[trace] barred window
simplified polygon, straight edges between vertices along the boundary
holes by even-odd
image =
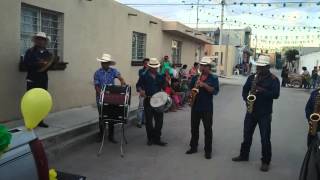
[[[137,32],[133,32],[132,37],[132,61],[141,61],[145,58],[146,48],[146,34],[141,33]]]
[[[20,28],[21,26],[20,43],[20,53],[23,57],[28,48],[32,47],[32,38],[38,31],[45,32],[48,37],[50,41],[48,42],[47,49],[55,56],[62,57],[62,45],[63,35],[62,37],[63,29],[63,14],[58,12],[51,11],[24,4],[22,4],[21,9],[21,21]]]
[[[172,60],[173,64],[181,64],[181,57],[182,43],[181,41],[177,41],[173,40],[172,43]]]

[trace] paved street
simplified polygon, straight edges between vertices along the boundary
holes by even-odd
[[[266,173],[259,172],[261,147],[258,128],[256,131],[252,148],[249,162],[239,163],[232,162],[231,158],[239,153],[240,144],[242,140],[243,119],[244,117],[245,107],[240,97],[241,91],[241,86],[231,85],[223,86],[219,95],[215,98],[214,121],[214,133],[213,156],[211,160],[204,159],[203,142],[203,133],[201,131],[199,151],[196,155],[186,155],[185,152],[189,147],[188,146],[190,135],[190,109],[186,108],[176,113],[167,113],[165,116],[165,121],[163,129],[163,139],[170,144],[166,147],[152,146],[150,147],[146,145],[145,129],[139,129],[131,126],[127,131],[127,136],[129,143],[126,147],[126,154],[124,158],[120,157],[118,145],[113,145],[107,142],[104,149],[102,156],[97,157],[96,154],[100,145],[94,142],[89,142],[78,149],[73,150],[68,156],[51,163],[50,167],[63,171],[83,175],[90,180],[211,180],[290,180],[297,179],[302,161],[306,150],[306,136],[307,126],[304,115],[304,107],[309,94],[303,90],[287,89],[282,89],[280,99],[275,102],[272,127],[272,133],[273,159],[270,171]]]

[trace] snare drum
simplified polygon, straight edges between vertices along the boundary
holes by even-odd
[[[150,102],[151,107],[158,112],[164,112],[168,110],[172,105],[172,100],[168,94],[164,92],[158,92],[151,97]]]

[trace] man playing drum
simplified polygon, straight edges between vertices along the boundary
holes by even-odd
[[[99,114],[100,116],[100,106],[99,99],[102,88],[106,85],[113,85],[115,84],[114,79],[116,78],[120,80],[121,85],[125,85],[125,81],[124,80],[116,68],[109,67],[116,64],[115,62],[109,54],[103,54],[101,58],[97,58],[97,61],[101,62],[101,68],[100,68],[95,72],[94,77],[94,82],[96,93],[96,100],[98,108]],[[117,142],[114,138],[114,124],[112,123],[108,123],[108,127],[109,133],[108,137],[109,141],[113,143],[117,143]],[[103,140],[102,139],[103,133],[105,129],[105,123],[99,117],[99,127],[100,131],[99,136],[99,141]]]
[[[162,90],[165,84],[165,80],[163,76],[159,74],[157,70],[160,66],[160,65],[159,61],[155,58],[150,58],[150,60],[148,64],[149,68],[149,70],[142,75],[139,79],[136,85],[137,89],[140,94],[140,96],[145,97],[144,102],[145,117],[146,122],[145,122],[148,141],[147,140],[147,145],[150,145],[149,146],[153,144],[161,146],[165,146],[167,143],[162,141],[161,138],[161,131],[163,124],[163,112],[156,111],[156,110],[151,107],[150,102],[151,97]],[[153,127],[153,117],[155,121],[155,125]]]

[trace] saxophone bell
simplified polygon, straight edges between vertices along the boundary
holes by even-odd
[[[250,102],[254,102],[256,100],[256,96],[252,94],[251,94],[247,96],[247,100]]]
[[[309,127],[309,134],[314,135],[312,136],[316,135],[318,127],[318,123],[320,119],[320,114],[318,113],[315,113],[311,114],[309,118],[310,118]]]
[[[310,115],[310,120],[313,121],[318,122],[320,119],[320,114],[318,113],[314,113]]]

